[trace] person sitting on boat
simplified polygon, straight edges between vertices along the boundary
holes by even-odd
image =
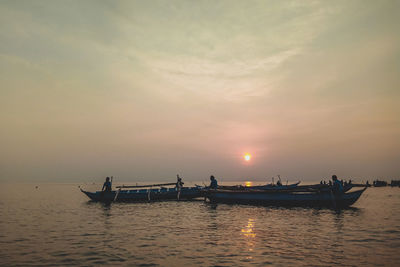
[[[182,178],[178,177],[180,176],[178,174],[177,177],[176,188],[178,188],[179,189],[183,187],[184,182],[182,182]]]
[[[336,175],[333,175],[332,178],[333,183],[333,187],[332,189],[333,193],[338,194],[342,194],[343,192],[343,184],[338,180]]]
[[[106,180],[103,185],[102,190],[103,191],[107,192],[111,192],[111,186],[112,188],[111,184],[109,176],[108,178],[107,176]]]
[[[214,176],[212,174],[210,177],[210,182],[211,180],[209,188],[214,189],[216,189],[218,187],[218,183]]]
[[[277,186],[282,186],[282,184],[280,180],[277,181]]]

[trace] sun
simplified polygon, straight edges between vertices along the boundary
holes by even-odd
[[[244,156],[245,161],[250,161],[252,156],[250,155],[252,154],[246,153]]]
[[[252,182],[250,181],[246,181],[245,184],[246,187],[248,187],[252,186]]]

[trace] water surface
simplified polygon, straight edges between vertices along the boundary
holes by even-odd
[[[80,192],[77,184],[40,184],[38,188],[31,184],[5,184],[0,190],[0,264],[4,266],[61,265],[91,266],[96,265],[177,266],[263,266],[267,265],[280,266],[307,266],[312,265],[335,266],[358,266],[397,265],[400,261],[399,251],[400,245],[400,188],[369,188],[352,208],[340,211],[327,209],[262,207],[241,205],[211,204],[202,201],[186,202],[126,203],[114,203],[110,205],[90,202],[87,197]]]

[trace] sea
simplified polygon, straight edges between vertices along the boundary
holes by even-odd
[[[80,191],[78,186],[93,190],[100,189],[100,184],[89,185],[53,183],[34,184],[24,183],[19,184],[5,183],[0,188],[0,266],[7,266],[278,266],[400,266],[400,187],[368,188],[360,198],[351,208],[340,210],[321,208],[289,208],[243,205],[211,204],[203,200],[193,201],[172,201],[141,203],[113,203],[109,205],[92,202]]]

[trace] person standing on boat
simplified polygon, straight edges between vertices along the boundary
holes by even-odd
[[[338,194],[342,194],[343,192],[343,187],[342,183],[338,180],[336,175],[333,175],[332,178],[333,184],[332,189],[333,193]]]
[[[103,185],[102,190],[103,191],[107,192],[111,192],[111,184],[109,176],[108,178],[107,176],[106,180]]]
[[[182,182],[182,178],[178,177],[180,176],[178,174],[177,177],[176,188],[181,189],[183,186],[184,182]]]
[[[211,180],[209,188],[213,189],[217,189],[218,185],[218,183],[214,176],[212,174],[210,177],[210,182]]]

